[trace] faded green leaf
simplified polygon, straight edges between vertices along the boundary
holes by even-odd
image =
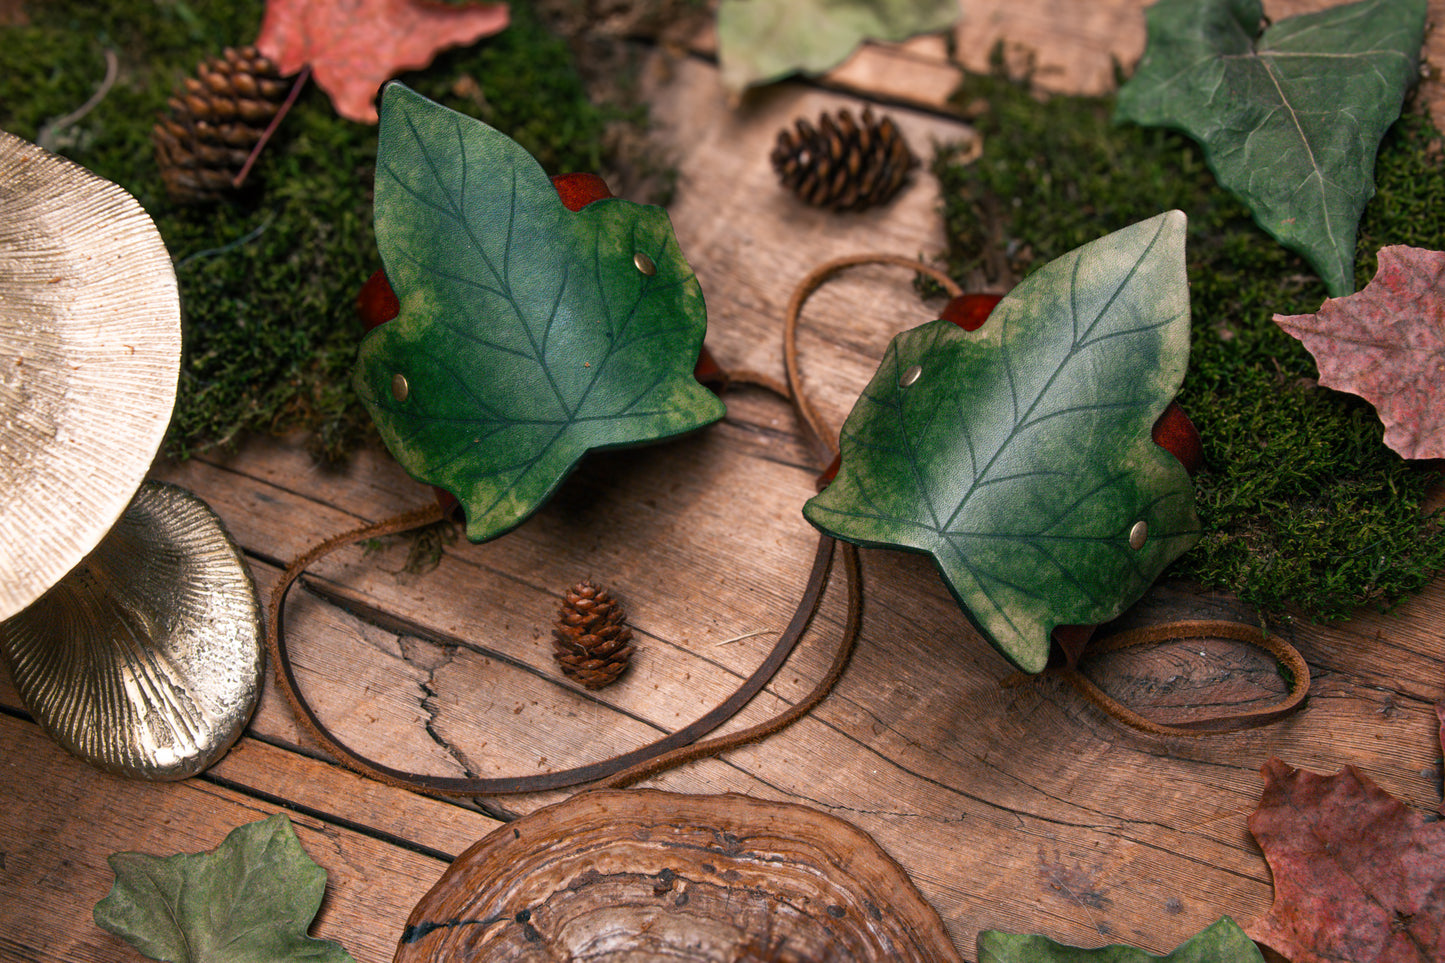
[[[1140,124],[1178,127],[1199,142],[1218,181],[1248,206],[1261,227],[1311,263],[1336,298],[1353,292],[1356,231],[1361,212],[1374,191],[1373,177],[1378,143],[1399,114],[1404,95],[1418,77],[1418,58],[1423,40],[1426,0],[1368,0],[1282,20],[1265,29],[1260,0],[1161,0],[1147,11],[1148,43],[1136,73],[1120,90],[1116,118]]]
[[[738,92],[749,86],[769,82],[793,73],[820,74],[842,62],[864,40],[901,41],[915,35],[948,29],[959,17],[958,0],[720,0],[717,13],[719,57],[723,82],[730,89]]]
[[[1257,946],[1232,919],[1226,916],[1199,933],[1167,955],[1160,957],[1132,947],[1116,945],[1093,949],[1084,949],[1063,945],[1042,936],[1012,934],[995,931],[980,932],[978,939],[978,963],[1150,963],[1155,960],[1170,963],[1263,963],[1263,957]]]
[[[306,933],[322,902],[327,873],[306,856],[286,815],[278,814],[234,829],[218,847],[210,852],[159,857],[130,852],[113,854],[108,860],[117,878],[109,894],[94,906],[95,924],[127,940],[143,955],[170,963],[283,963],[288,960],[315,963],[355,963],[339,942],[309,938]]]
[[[1186,369],[1189,345],[1189,307],[1184,261],[1185,216],[1176,210],[1129,227],[1068,253],[1031,275],[995,308],[986,325],[971,333],[941,319],[896,336],[841,431],[841,469],[829,488],[806,504],[804,514],[816,527],[845,540],[930,553],[957,600],[985,636],[1012,662],[1029,673],[1044,669],[1054,626],[1105,622],[1139,597],[1164,567],[1197,540],[1192,484],[1180,462],[1151,440],[1151,426],[1177,392]],[[1140,550],[1130,548],[1130,532],[1142,520],[1148,535]],[[915,364],[922,370],[915,382],[903,377]]]
[[[451,491],[466,509],[468,538],[483,541],[515,527],[545,501],[587,451],[658,440],[700,428],[723,416],[723,404],[692,377],[707,324],[702,294],[663,209],[616,199],[599,200],[578,211],[568,211],[538,163],[510,137],[393,83],[383,95],[375,193],[376,240],[401,308],[398,318],[371,331],[362,342],[354,383],[392,452],[414,477]],[[656,266],[650,275],[636,266],[639,253]]]

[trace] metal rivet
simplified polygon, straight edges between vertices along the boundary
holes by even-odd
[[[392,395],[397,402],[404,402],[409,395],[409,382],[401,372],[393,375],[391,386]]]
[[[1148,530],[1148,525],[1146,521],[1140,520],[1134,524],[1129,533],[1129,544],[1131,549],[1138,550],[1142,548],[1147,540]]]
[[[650,277],[656,275],[656,266],[652,259],[645,253],[640,251],[634,254],[633,262],[639,272],[644,275]]]
[[[906,369],[901,376],[899,382],[900,387],[909,387],[918,381],[922,373],[922,369],[920,365],[915,364]]]

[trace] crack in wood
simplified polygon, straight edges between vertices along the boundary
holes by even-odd
[[[423,679],[418,680],[418,687],[423,695],[417,704],[424,716],[423,728],[429,738],[455,762],[465,777],[474,779],[479,775],[467,754],[459,747],[449,742],[439,730],[441,707],[435,681],[437,672],[454,663],[457,650],[456,646],[434,646],[440,658],[427,660],[423,663],[413,661],[408,657],[408,663],[423,669],[426,673]],[[423,640],[413,638],[412,648],[418,651]]]

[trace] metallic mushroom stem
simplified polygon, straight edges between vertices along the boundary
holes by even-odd
[[[31,606],[0,625],[0,647],[12,669],[17,689],[42,726],[66,749],[98,767],[127,776],[151,779],[181,779],[202,771],[235,743],[259,697],[262,666],[259,603],[245,563],[214,513],[199,498],[176,486],[146,482],[115,527],[90,555]]]

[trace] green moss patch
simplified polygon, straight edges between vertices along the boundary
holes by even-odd
[[[166,197],[151,145],[151,128],[177,84],[205,59],[256,39],[264,9],[261,0],[211,4],[190,0],[46,0],[26,5],[29,23],[0,27],[6,67],[0,74],[0,128],[46,145],[131,191],[152,215],[176,263],[185,329],[186,352],[176,410],[165,449],[182,457],[225,443],[245,432],[311,427],[319,450],[334,458],[353,446],[369,424],[348,383],[360,331],[353,303],[362,282],[380,264],[371,228],[371,192],[377,128],[338,118],[322,90],[308,84],[236,200],[201,209],[175,204]],[[618,113],[590,102],[564,41],[549,33],[527,4],[517,4],[509,29],[472,47],[443,54],[428,69],[400,78],[423,94],[505,130],[531,151],[549,172],[600,169],[606,126]],[[77,109],[96,91],[105,75],[107,49],[119,58],[116,81],[94,110],[62,129],[52,123]]]
[[[1038,97],[1000,77],[976,77],[958,95],[957,103],[988,107],[975,120],[985,148],[979,160],[964,163],[964,145],[941,145],[933,163],[943,188],[949,271],[973,288],[1004,289],[1036,267],[1094,238],[1175,207],[1190,217],[1188,259],[1194,331],[1190,369],[1179,398],[1203,436],[1206,466],[1196,480],[1204,534],[1200,544],[1174,564],[1171,573],[1275,609],[1292,604],[1313,620],[1341,619],[1363,604],[1386,605],[1418,590],[1445,566],[1445,530],[1421,509],[1426,491],[1441,478],[1434,466],[1408,463],[1381,444],[1383,429],[1367,402],[1317,386],[1313,358],[1271,321],[1272,314],[1314,313],[1327,295],[1308,265],[1256,228],[1245,209],[1217,186],[1194,142],[1174,132],[1113,125],[1111,98]],[[1440,136],[1425,118],[1410,113],[1394,126],[1379,150],[1377,190],[1361,224],[1355,275],[1362,288],[1374,273],[1377,248],[1393,243],[1445,250],[1445,173],[1439,164]]]

